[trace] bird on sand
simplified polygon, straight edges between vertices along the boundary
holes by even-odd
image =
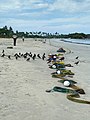
[[[8,55],[8,58],[11,59],[11,57],[12,56]]]
[[[18,56],[15,56],[16,60],[18,59]]]
[[[78,59],[80,57],[78,56],[77,55],[75,59]]]
[[[38,53],[37,57],[41,59],[40,53],[39,55]]]
[[[74,64],[78,65],[79,61],[75,62]]]
[[[30,57],[29,59],[28,57],[26,61],[30,61]]]
[[[1,52],[4,53],[4,50]]]
[[[36,57],[36,54],[34,54],[32,58],[34,61]]]
[[[66,58],[62,57],[60,59],[61,61],[65,59]]]
[[[5,55],[4,52],[1,56],[2,57],[6,56]]]

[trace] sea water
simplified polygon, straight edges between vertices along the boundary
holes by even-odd
[[[81,44],[90,45],[90,39],[61,39],[61,41],[72,43]]]
[[[49,44],[53,45],[54,46],[59,47],[60,45],[61,40],[62,42],[66,42],[70,43],[79,44],[90,45],[90,39],[68,39],[62,38],[64,39],[51,39],[49,40]]]

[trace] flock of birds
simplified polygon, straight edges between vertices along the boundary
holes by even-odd
[[[13,57],[15,57],[16,61],[18,58],[23,58],[27,60],[25,61],[30,61],[31,59],[34,60],[37,58],[44,60],[45,60],[46,56],[46,54],[44,52],[42,56],[39,54],[35,54],[34,52],[34,54],[30,52],[25,52],[27,53],[22,54],[24,53],[15,53]],[[1,57],[5,57],[5,56],[9,59],[11,59],[12,56],[10,55],[6,55],[4,50],[2,50],[2,52]],[[79,56],[76,56],[75,60],[76,58],[77,60],[77,61],[73,63],[76,65],[78,65],[80,61],[79,60]],[[65,59],[63,56],[60,60],[61,60],[61,61]],[[50,60],[49,62],[51,62]]]
[[[46,54],[44,52],[42,56],[39,54],[34,54],[30,52],[25,52],[27,53],[22,54],[24,53],[15,53],[13,57],[15,57],[16,61],[18,58],[23,58],[27,60],[25,61],[30,61],[30,59],[35,60],[37,58],[44,60],[45,60],[46,56]],[[11,59],[12,56],[10,55],[6,55],[4,50],[3,49],[1,56],[1,57],[5,57],[5,56],[9,59]]]
[[[78,65],[80,61],[78,59],[78,61],[74,63],[74,64]],[[80,56],[76,56],[76,59],[80,58],[78,57]]]

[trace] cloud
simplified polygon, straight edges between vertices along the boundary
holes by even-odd
[[[0,1],[0,11],[5,11],[9,10],[7,11],[12,10],[17,10],[18,9],[22,11],[24,9],[29,9],[27,10],[32,9],[34,9],[32,10],[37,9],[44,8],[48,7],[48,3],[44,2],[42,1],[44,0],[22,0],[24,1],[20,0],[3,0],[5,1]]]
[[[1,0],[0,3],[0,11],[14,10],[18,10],[17,9],[22,11],[24,9],[33,10],[37,9],[41,9],[42,7],[42,9],[46,8],[46,11],[52,11],[50,12],[58,10],[61,12],[73,13],[80,12],[90,12],[90,0],[53,0],[55,1],[51,0],[54,2],[49,2],[45,0],[22,0],[24,1],[20,0],[3,0],[3,1]]]
[[[90,13],[90,0],[56,0],[52,5],[51,3],[48,10],[53,11],[58,10],[63,12],[72,13],[81,12],[79,11],[84,12],[89,11]]]
[[[21,6],[21,2],[20,4],[19,0],[4,0],[2,3],[0,0],[0,12],[4,12],[9,11],[13,12],[11,10],[15,10],[20,8]]]
[[[57,32],[62,30],[62,32],[81,30],[82,31],[90,31],[90,21],[89,23],[90,17],[90,0],[22,0],[0,0],[0,26],[9,25],[7,26],[11,26],[16,30],[23,31],[41,31],[39,30],[46,31],[57,31]],[[85,28],[87,27],[88,29]]]

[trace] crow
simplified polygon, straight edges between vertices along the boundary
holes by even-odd
[[[74,64],[78,65],[79,61],[75,62]]]
[[[41,59],[40,54],[38,54],[37,57]]]
[[[26,61],[29,61],[31,59],[29,58],[28,57]]]
[[[32,53],[31,52],[27,54],[29,55],[27,56],[32,57]]]
[[[17,57],[15,56],[20,57],[17,52],[15,55],[14,53],[14,57]]]
[[[1,52],[4,53],[4,50]]]
[[[24,54],[23,57],[26,58],[27,58],[27,54]]]
[[[18,59],[18,56],[15,56],[16,60]]]
[[[8,55],[8,58],[11,59],[11,57],[12,56]]]
[[[65,59],[66,58],[62,57],[60,59],[61,61]]]
[[[44,53],[42,57],[43,60],[46,58],[45,53]]]
[[[5,55],[4,52],[1,56],[2,57],[6,56]]]
[[[32,58],[34,61],[36,57],[36,54],[34,54]]]
[[[75,59],[78,59],[80,57],[78,56],[77,55]]]
[[[44,54],[42,57],[43,60],[46,58]]]

